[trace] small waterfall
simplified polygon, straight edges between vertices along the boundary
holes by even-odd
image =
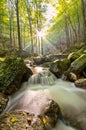
[[[81,88],[76,88],[74,84],[69,82],[64,81],[61,79],[56,79],[56,78],[52,73],[47,70],[44,70],[38,73],[39,74],[34,74],[28,81],[28,82],[23,83],[21,89],[15,94],[11,96],[10,96],[9,100],[10,99],[8,104],[4,112],[3,113],[13,110],[17,109],[19,110],[23,110],[32,112],[38,115],[43,112],[48,105],[47,103],[52,99],[59,104],[60,107],[63,115],[69,115],[71,118],[71,114],[73,118],[75,118],[80,114],[81,116],[84,111],[86,114],[86,90],[80,89]],[[68,126],[61,121],[59,121],[56,126],[56,127],[51,130],[78,130],[70,126]]]
[[[36,84],[40,84],[44,86],[45,85],[51,85],[55,84],[56,79],[57,80],[55,76],[47,69],[45,70],[43,70],[38,73],[33,75],[28,81],[28,84],[34,84],[32,85]]]

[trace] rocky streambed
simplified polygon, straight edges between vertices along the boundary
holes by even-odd
[[[53,98],[47,97],[46,96],[47,102],[48,103],[44,102],[42,105],[47,104],[41,109],[45,111],[44,112],[39,114],[36,114],[30,111],[22,110],[16,110],[14,106],[14,109],[6,113],[2,113],[8,104],[9,102],[9,97],[14,94],[19,90],[22,83],[23,82],[27,81],[33,73],[31,69],[27,67],[26,66],[24,62],[21,58],[14,57],[10,57],[5,60],[6,61],[0,62],[0,108],[0,114],[1,112],[0,119],[0,130],[26,130],[41,130],[52,129],[56,124],[59,118],[61,120],[66,123],[64,124],[70,125],[81,130],[86,130],[86,113],[85,109],[82,113],[78,112],[78,115],[76,111],[75,117],[70,114],[66,113],[67,114],[63,114],[62,110],[56,102],[51,99]],[[57,55],[54,57],[47,57],[49,56],[37,58],[38,57],[32,59],[34,60],[29,64],[33,67],[38,65],[44,67],[48,67],[51,72],[58,78],[63,78],[63,80],[69,81],[75,83],[76,87],[78,87],[82,89],[82,91],[86,89],[86,50],[81,48],[79,51],[71,53],[71,54],[61,59],[61,55],[60,58],[60,60],[57,56]],[[32,102],[32,100],[31,99],[31,104],[35,101],[35,97]],[[28,60],[25,61],[27,65],[28,67]],[[83,93],[84,100],[86,100],[86,98]],[[77,93],[81,96],[83,95],[81,93]],[[36,109],[37,105],[36,107],[33,109]]]

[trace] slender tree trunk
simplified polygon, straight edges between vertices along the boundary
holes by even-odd
[[[86,1],[85,0],[81,0],[82,7],[82,11],[83,23],[83,27],[84,39],[83,40],[85,43],[86,45]]]
[[[15,26],[14,21],[13,19],[13,41],[14,51],[16,46],[15,43],[15,29],[14,24]]]
[[[67,49],[69,48],[70,44],[69,32],[68,23],[66,16],[64,17],[65,23],[65,29],[66,37]]]
[[[12,15],[10,11],[9,16],[10,14],[9,18],[10,30],[10,48],[12,45]]]
[[[25,2],[25,3],[27,10],[28,17],[30,30],[30,35],[31,47],[31,53],[34,53],[33,40],[33,31],[32,24],[31,15],[31,11],[29,3],[29,1],[27,0],[27,2]]]
[[[68,19],[71,26],[74,33],[74,39],[75,39],[74,43],[77,42],[77,35],[76,28],[74,27],[70,18],[70,16],[68,16]]]
[[[18,42],[20,52],[22,49],[21,43],[20,30],[20,26],[19,21],[20,23],[19,18],[19,7],[18,9],[19,0],[16,0],[16,13],[17,21],[17,25],[18,37]]]
[[[25,33],[26,35],[25,24],[24,26],[24,49],[25,47]]]
[[[76,9],[77,21],[78,25],[77,23],[77,29],[78,27],[77,32],[77,36],[78,34],[77,38],[77,42],[80,43],[81,42],[80,31],[81,31],[80,26],[81,28],[80,22],[80,18],[78,8],[78,4],[76,2]]]
[[[31,44],[32,47],[31,52],[34,53],[33,40],[32,27],[32,21],[31,20],[29,10],[28,13],[28,17],[30,30],[30,34]]]

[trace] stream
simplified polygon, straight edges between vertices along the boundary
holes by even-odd
[[[84,111],[85,114],[86,112],[86,90],[85,90],[78,88],[75,87],[74,83],[73,83],[66,81],[61,80],[63,79],[58,79],[50,72],[46,69],[45,70],[41,70],[41,68],[39,68],[39,72],[35,73],[27,82],[23,83],[21,88],[18,92],[13,95],[9,97],[9,101],[7,106],[3,113],[8,112],[12,110],[18,109],[19,110],[23,110],[32,112],[38,115],[42,113],[47,105],[47,101],[49,101],[49,99],[53,99],[56,103],[57,102],[61,109],[63,115],[67,115],[66,114],[73,117],[74,118],[78,115],[82,115]],[[79,130],[74,128],[69,125],[67,125],[63,122],[60,120],[59,119],[55,128],[52,128],[52,130]],[[43,104],[45,105],[42,105]]]

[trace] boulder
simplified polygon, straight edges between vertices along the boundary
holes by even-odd
[[[55,127],[56,124],[59,118],[60,120],[62,117],[60,109],[57,103],[52,100],[51,101],[47,110],[45,111],[44,116],[45,119],[47,124],[52,127]]]
[[[68,73],[67,70],[62,76],[63,81],[64,80],[68,80],[72,82],[76,81],[77,79],[77,75],[75,73],[71,72]]]
[[[43,124],[41,119],[37,116],[33,115],[35,114],[25,112],[23,111],[12,111],[14,112],[7,113],[0,115],[0,130],[46,130],[44,128],[44,124]]]
[[[78,87],[86,89],[86,78],[82,78],[84,79],[79,79],[75,81],[75,86]]]
[[[9,99],[8,98],[5,94],[1,93],[0,94],[0,113],[5,109]]]
[[[58,77],[59,77],[69,68],[70,64],[70,60],[66,59],[62,60],[57,60],[53,62],[52,63],[50,67],[50,71],[56,75]]]
[[[68,59],[72,62],[81,56],[83,54],[80,52],[73,52],[68,55]]]
[[[26,81],[24,80],[28,80],[28,78],[32,75],[32,71],[28,68],[26,66],[24,63],[23,59],[22,58],[18,58],[13,56],[11,57],[7,57],[4,61],[0,63],[0,91],[2,91],[7,94],[11,94],[18,90],[20,88],[21,84],[21,82]]]
[[[51,59],[45,56],[36,56],[38,57],[33,57],[33,60],[36,65],[40,65],[46,62],[49,62],[50,60]]]
[[[84,54],[82,55],[73,62],[72,62],[68,71],[70,72],[74,72],[76,74],[80,74],[82,71],[83,73],[83,71],[86,67],[86,54]]]
[[[71,62],[72,62],[78,58],[83,54],[86,54],[86,47],[85,46],[80,49],[76,51],[71,53],[68,55],[68,60],[69,58]]]

